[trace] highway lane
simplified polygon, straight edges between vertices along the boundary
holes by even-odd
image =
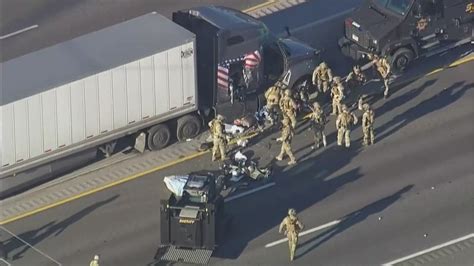
[[[287,167],[282,163],[277,163],[276,187],[229,203],[228,208],[236,220],[227,240],[210,263],[218,265],[286,265],[287,257],[285,244],[266,249],[265,245],[281,238],[277,233],[277,226],[288,207],[296,207],[308,229],[338,219],[342,220],[341,224],[302,238],[297,265],[312,265],[316,261],[322,265],[337,265],[343,263],[371,265],[386,262],[470,233],[474,231],[473,190],[474,126],[471,118],[474,114],[474,78],[468,74],[474,65],[472,62],[418,80],[395,92],[387,101],[381,99],[375,103],[377,144],[366,149],[360,147],[360,127],[353,132],[355,142],[350,150],[335,147],[334,127],[330,124],[328,140],[332,144],[324,150],[314,152],[309,148],[311,135],[305,130],[295,139],[294,149],[300,162],[297,166]],[[159,242],[159,223],[158,200],[167,194],[161,179],[166,175],[192,172],[197,168],[210,170],[216,167],[207,155],[101,192],[7,225],[8,229],[64,265],[79,265],[88,261],[94,253],[102,254],[104,265],[145,265],[151,262]],[[43,256],[14,240],[5,242],[10,255],[20,265],[30,265]],[[256,144],[253,157],[269,163],[280,147],[272,141],[272,135]]]
[[[309,132],[303,131],[295,142],[296,156],[307,160],[296,167],[287,168],[280,164],[276,187],[230,204],[232,211],[239,219],[230,239],[217,254],[214,264],[285,265],[287,260],[286,245],[281,245],[265,250],[264,245],[280,238],[276,233],[276,226],[288,206],[296,207],[309,228],[349,215],[349,219],[327,236],[314,234],[302,238],[301,256],[295,263],[303,265],[317,261],[324,265],[353,262],[361,264],[386,262],[473,231],[472,199],[467,196],[473,188],[472,179],[465,173],[472,173],[473,145],[472,139],[474,130],[469,118],[473,115],[472,79],[469,75],[472,63],[421,79],[396,92],[388,101],[376,102],[378,144],[363,152],[357,144],[348,152],[331,146],[325,152],[312,152],[309,148]],[[208,169],[216,168],[205,156],[84,198],[7,225],[7,229],[17,234],[64,265],[81,265],[87,263],[95,252],[102,254],[104,265],[142,265],[150,263],[159,241],[158,199],[167,194],[161,179],[164,175],[194,171],[196,167]],[[49,259],[15,239],[7,242],[10,257],[16,256],[15,265],[55,265]],[[315,45],[324,39],[337,39],[337,30],[344,17],[337,18],[293,35]],[[278,151],[279,145],[267,138],[256,145],[255,155],[267,163]],[[449,53],[430,62],[421,62],[422,67],[439,63],[443,64],[452,60]],[[339,63],[340,53],[326,53],[336,68],[345,69],[345,64]],[[419,237],[420,227],[427,229],[429,238]],[[334,127],[330,125],[330,141],[335,142]],[[375,216],[383,215],[383,228]],[[354,132],[354,139],[360,138],[360,128]],[[3,231],[0,237],[10,239]],[[296,7],[288,10],[301,12]],[[279,12],[275,16],[282,15],[286,12]],[[271,24],[275,29],[280,26]]]
[[[62,41],[118,23],[149,12],[156,11],[166,16],[171,17],[172,12],[178,10],[206,4],[223,4],[227,6],[242,10],[263,2],[265,0],[195,0],[191,1],[185,0],[162,0],[158,1],[148,0],[119,1],[111,0],[33,0],[0,0],[0,6],[2,10],[2,15],[0,21],[0,36],[8,34],[35,25],[39,27],[8,38],[1,41],[2,51],[0,58],[2,62],[33,51],[41,49]]]

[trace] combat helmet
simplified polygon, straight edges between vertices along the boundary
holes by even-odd
[[[290,208],[288,211],[288,215],[294,217],[296,216],[296,210],[294,208]]]

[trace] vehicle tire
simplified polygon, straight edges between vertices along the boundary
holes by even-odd
[[[177,120],[177,133],[176,135],[178,140],[181,141],[194,138],[195,137],[200,133],[202,124],[200,119],[197,116],[193,115],[185,115]]]
[[[390,58],[390,62],[389,62],[393,73],[398,74],[402,73],[413,59],[414,57],[414,53],[411,49],[405,48],[399,48]]]
[[[148,147],[151,150],[159,150],[167,146],[169,143],[171,139],[171,134],[170,130],[168,126],[164,124],[158,124],[158,125],[151,127],[148,131],[147,141]]]

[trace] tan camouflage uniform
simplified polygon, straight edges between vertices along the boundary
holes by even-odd
[[[332,113],[333,115],[337,115],[342,112],[341,111],[341,105],[342,100],[344,97],[344,88],[339,77],[335,77],[334,80],[331,91],[332,101]]]
[[[390,65],[385,57],[378,57],[380,56],[374,54],[369,56],[369,60],[370,58],[374,64],[375,67],[382,78],[384,83],[385,90],[384,91],[384,96],[388,98],[389,90],[389,84],[390,72],[391,70]]]
[[[219,157],[221,161],[225,160],[226,158],[226,141],[224,131],[224,126],[223,122],[224,118],[220,115],[219,114],[216,118],[209,122],[209,128],[210,128],[213,139],[212,157],[212,161],[216,161],[217,160],[217,156],[219,153]]]
[[[308,118],[310,119],[314,135],[315,147],[319,148],[321,144],[325,147],[326,147],[326,137],[324,131],[326,123],[326,116],[324,112],[318,103],[314,103],[312,110],[312,112],[310,113]]]
[[[351,126],[357,124],[358,120],[356,116],[351,112],[350,113],[347,107],[348,106],[343,105],[342,109],[342,113],[339,114],[336,120],[336,127],[338,131],[337,138],[337,142],[338,146],[342,146],[343,139],[345,139],[345,145],[347,148],[350,147],[350,132]]]
[[[321,64],[317,66],[313,72],[312,77],[312,83],[313,85],[317,85],[318,90],[323,92],[324,93],[328,92],[330,82],[332,81],[332,72],[325,62],[322,62]]]
[[[374,120],[374,115],[375,117],[374,111],[370,108],[369,104],[364,104],[363,107],[364,112],[362,118],[363,139],[363,144],[367,146],[367,145],[371,145],[374,144],[374,126],[373,128]]]
[[[288,213],[288,216],[285,217],[280,224],[279,229],[279,233],[283,233],[287,236],[289,245],[290,259],[291,262],[292,260],[293,262],[296,249],[298,243],[299,233],[303,230],[304,226],[299,220],[296,215],[296,211],[294,209],[290,209]]]
[[[287,88],[284,93],[284,96],[280,99],[280,103],[279,104],[282,111],[283,117],[283,119],[288,119],[291,121],[291,125],[293,129],[296,127],[296,107],[297,109],[296,103],[292,97],[291,96],[291,91]]]
[[[285,118],[282,122],[283,122],[283,126],[282,130],[281,137],[276,140],[282,142],[281,150],[279,154],[275,159],[279,161],[283,160],[284,155],[286,154],[289,156],[290,160],[287,165],[291,165],[296,164],[296,159],[291,149],[291,141],[294,135],[294,133],[293,129],[290,124],[289,120]]]

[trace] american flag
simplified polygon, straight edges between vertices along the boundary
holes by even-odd
[[[244,56],[245,66],[247,68],[256,68],[260,62],[261,60],[261,56],[259,51],[258,50],[254,50],[256,51],[249,53]]]
[[[229,65],[227,64],[221,64],[223,65],[218,65],[217,75],[217,79],[218,87],[222,89],[228,89],[229,85]]]

